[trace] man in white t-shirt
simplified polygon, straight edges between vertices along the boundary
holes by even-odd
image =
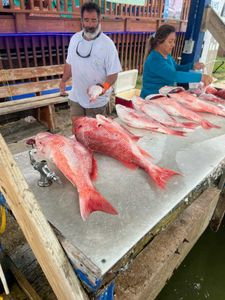
[[[72,89],[69,94],[71,113],[71,117],[85,115],[94,117],[98,114],[106,114],[106,107],[109,100],[112,88],[111,87],[115,82],[117,78],[117,74],[121,71],[121,66],[116,48],[112,40],[101,31],[100,16],[100,9],[98,5],[92,2],[86,2],[81,8],[81,21],[83,30],[73,35],[70,41],[68,51],[64,72],[60,85],[60,94],[65,94],[66,81],[72,76]]]

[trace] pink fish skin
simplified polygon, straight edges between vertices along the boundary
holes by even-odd
[[[78,141],[93,151],[101,153],[112,157],[120,161],[128,168],[133,169],[140,167],[144,169],[160,188],[164,188],[167,181],[170,177],[179,173],[172,170],[159,167],[151,162],[150,155],[134,142],[126,132],[122,129],[118,123],[110,119],[108,119],[100,115],[97,115],[97,119],[85,117],[81,117],[73,120],[73,131]]]
[[[169,114],[175,116],[181,116],[185,118],[189,119],[196,122],[202,126],[202,128],[206,129],[215,128],[221,128],[218,126],[213,124],[195,112],[189,109],[188,109],[179,103],[179,102],[172,98],[164,97],[165,98],[160,98],[152,101],[161,107]]]
[[[180,92],[178,93],[172,93],[171,92],[170,97],[175,99],[181,103],[185,105],[190,109],[199,112],[205,112],[221,116],[225,117],[225,111],[219,107],[216,106],[212,104],[204,102],[205,101],[200,100],[196,97],[186,92]]]
[[[215,95],[207,93],[204,93],[200,95],[199,98],[199,99],[209,101],[220,104],[225,105],[225,101],[221,98],[220,98]]]
[[[58,134],[53,134],[44,132],[36,135],[35,140],[38,152],[43,155],[48,159],[50,159],[73,185],[76,186],[79,195],[80,211],[83,220],[86,220],[90,213],[97,211],[102,211],[113,215],[117,214],[116,209],[96,190],[91,181],[91,177],[95,178],[97,174],[96,163],[91,152],[88,150],[75,139],[70,139]]]
[[[170,128],[166,127],[150,117],[143,113],[135,110],[131,108],[126,107],[119,104],[117,104],[116,107],[117,114],[120,119],[129,126],[131,127],[145,129],[164,133],[179,136],[185,136],[185,133],[182,131],[174,130]]]
[[[197,125],[196,123],[190,122],[179,122],[174,118],[168,114],[165,110],[158,105],[154,104],[151,99],[146,101],[139,97],[134,97],[132,98],[133,106],[134,106],[136,110],[144,112],[144,113],[158,122],[166,126],[179,127],[192,129],[196,127]],[[158,100],[161,98],[157,99]]]

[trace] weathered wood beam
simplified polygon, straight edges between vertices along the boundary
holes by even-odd
[[[219,199],[216,207],[210,224],[210,228],[214,231],[217,232],[220,227],[221,224],[225,214],[225,169],[224,172],[222,175],[218,186],[221,191]]]
[[[209,30],[209,31],[217,41],[221,47],[225,50],[225,24],[223,21],[215,11],[214,11],[210,6],[205,9],[201,31]]]
[[[35,15],[31,16],[27,16],[25,20],[25,24],[20,25],[15,19],[10,16],[4,16],[3,22],[0,28],[0,33],[15,33],[18,31],[26,33],[45,32],[45,33],[50,32],[77,32],[81,30],[80,17],[64,18],[58,16],[46,17],[40,14],[39,16]],[[110,17],[107,16],[102,19],[102,30],[105,32],[122,32],[126,31],[131,32],[139,32],[141,31],[146,32],[150,32],[154,31],[157,27],[163,20],[156,18],[151,19],[147,17],[139,17],[141,18],[125,16],[118,18],[115,15],[114,17],[110,16]],[[176,30],[182,32],[186,31],[187,22],[183,20],[182,21],[176,22],[170,21],[171,24],[176,26]],[[23,25],[23,32],[21,29]]]
[[[60,244],[44,216],[38,203],[22,175],[5,142],[2,136],[0,134],[0,189],[6,199],[8,204],[33,251],[49,282],[58,299],[67,300],[75,299],[79,300],[88,299],[80,284]]]

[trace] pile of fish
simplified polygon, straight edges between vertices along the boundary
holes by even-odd
[[[98,114],[95,118],[83,117],[77,118],[73,120],[73,132],[75,136],[70,138],[57,134],[45,133],[47,132],[37,134],[35,138],[35,142],[38,154],[47,159],[52,161],[65,176],[77,189],[79,195],[80,211],[81,215],[84,221],[93,211],[102,211],[113,215],[117,214],[116,209],[97,191],[93,185],[92,180],[96,179],[97,175],[97,165],[92,152],[98,152],[116,159],[130,169],[142,168],[156,184],[159,188],[164,188],[168,180],[174,175],[179,175],[178,172],[155,165],[152,161],[151,155],[143,149],[136,143],[140,138],[132,134],[122,127],[115,121]]]
[[[48,160],[51,160],[65,176],[77,189],[79,196],[80,212],[84,221],[93,211],[100,211],[114,215],[118,212],[95,188],[92,181],[96,180],[97,174],[97,164],[93,156],[93,152],[98,152],[114,158],[130,169],[142,168],[150,177],[159,188],[164,188],[168,180],[174,175],[179,175],[178,172],[155,165],[150,154],[140,147],[136,142],[140,139],[130,132],[116,121],[98,114],[96,118],[82,117],[74,119],[72,126],[74,135],[71,139],[59,134],[41,133],[36,135],[35,140],[37,151]],[[177,93],[170,93],[152,100],[144,100],[139,97],[134,97],[132,100],[134,109],[120,105],[116,105],[117,114],[122,121],[129,126],[179,136],[185,136],[185,129],[194,130],[199,125],[206,129],[215,128],[220,127],[206,120],[199,112],[206,112],[225,117],[225,108],[220,104],[225,104],[225,102],[222,98],[218,98],[219,102],[213,101],[219,105],[212,104],[208,101],[200,99],[193,95],[183,90]],[[187,121],[181,121],[176,117],[181,117],[187,119]],[[212,94],[204,94],[216,97]]]
[[[203,112],[225,117],[225,100],[210,94],[205,93],[198,97],[180,88],[179,92],[173,92],[174,87],[165,87],[160,90],[161,95],[150,100],[143,100],[142,98],[134,96],[132,99],[133,109],[117,104],[116,109],[118,117],[127,125],[131,127],[145,129],[178,136],[185,136],[185,129],[188,128],[193,130],[198,125],[205,129],[216,128],[221,128],[215,124],[213,124],[203,117],[200,113]],[[192,121],[188,122],[181,121],[176,117],[180,117]],[[216,103],[210,103],[209,101],[212,101]]]

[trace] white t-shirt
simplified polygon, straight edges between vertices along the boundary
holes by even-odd
[[[72,89],[69,94],[69,99],[80,104],[83,108],[96,108],[104,106],[109,101],[109,97],[112,89],[111,88],[103,95],[98,97],[95,102],[90,102],[87,92],[88,88],[96,84],[105,82],[107,76],[121,71],[121,66],[116,48],[112,40],[103,33],[100,34],[96,39],[88,41],[84,39],[82,35],[83,31],[81,31],[73,35],[70,41],[68,51],[66,62],[71,65],[72,75]],[[83,58],[78,55],[89,57]]]

